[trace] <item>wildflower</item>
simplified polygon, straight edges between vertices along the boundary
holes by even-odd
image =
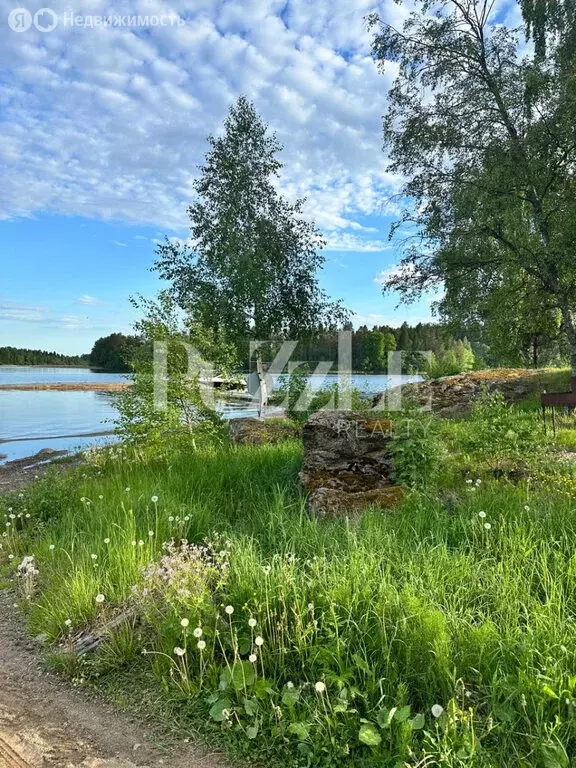
[[[490,530],[492,526],[491,525],[489,522],[487,522],[484,524],[484,528],[487,530]]]
[[[13,554],[9,554],[8,557],[9,561],[10,560],[14,559],[14,555]]]
[[[263,646],[264,642],[264,640],[261,636],[257,636],[254,641],[257,646],[259,647]]]
[[[104,542],[106,545],[110,543],[110,537],[109,539],[108,537],[104,539]]]
[[[225,607],[225,611],[230,617],[234,612],[234,607],[231,605],[229,605]]]
[[[104,498],[102,494],[101,494],[98,496],[99,500],[103,500],[103,498]]]
[[[326,688],[326,687],[324,683],[325,682],[319,681],[315,683],[315,688],[316,692],[321,693],[325,692]]]
[[[292,681],[288,681],[286,684],[287,689],[291,690],[295,687],[293,682]]]
[[[142,546],[144,545],[144,541],[143,540],[139,540],[138,542],[138,546]]]
[[[177,646],[177,647],[174,648],[174,651],[173,651],[176,656],[182,657],[185,655],[186,651],[185,649]]]
[[[475,485],[477,486],[481,485],[481,481],[482,482],[480,478],[479,478],[475,481]]]
[[[134,539],[132,542],[132,546],[135,547],[137,543]]]
[[[125,492],[130,492],[130,487],[126,487],[125,490]]]
[[[169,522],[173,522],[174,520],[174,516],[169,516],[168,519]]]
[[[444,709],[441,705],[437,704],[436,704],[432,706],[431,711],[433,717],[438,718],[443,714],[444,710]]]
[[[466,484],[472,485],[471,484],[473,483],[472,478],[471,480],[470,478],[466,480]]]
[[[104,594],[100,594],[97,594],[95,599],[96,601],[96,603],[101,604],[105,601],[105,597]]]
[[[203,651],[206,647],[206,642],[202,640],[199,640],[197,644],[197,648],[201,651]]]
[[[484,511],[480,511],[478,514],[478,516],[482,519],[484,519],[486,516],[486,512]]]
[[[189,625],[189,619],[187,618],[182,618],[180,622],[180,623],[183,628],[187,628]]]
[[[255,663],[257,660],[257,655],[253,653],[249,655],[249,660],[251,663]]]
[[[158,501],[158,496],[154,495],[151,498],[152,503],[157,503]]]
[[[96,560],[97,558],[97,554],[91,554],[91,558],[92,560]]]
[[[49,546],[49,550],[52,551],[55,549],[55,545],[54,544],[50,544]]]
[[[24,496],[24,494],[23,493],[19,493],[18,496],[19,498],[23,498]]]
[[[257,624],[257,623],[256,619],[252,617],[248,621],[248,625],[252,628],[254,628]]]
[[[71,627],[72,623],[72,620],[68,618],[69,619],[66,619],[64,623],[67,627]]]
[[[528,512],[529,510],[530,512],[530,507],[529,505],[525,505],[524,508],[524,510]]]
[[[149,537],[154,536],[154,531],[150,530],[148,532]]]
[[[203,631],[201,627],[196,627],[193,632],[194,637],[198,639],[202,637]]]

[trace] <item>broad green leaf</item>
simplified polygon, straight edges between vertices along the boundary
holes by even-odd
[[[395,711],[394,719],[399,722],[405,722],[409,718],[411,709],[409,704]]]
[[[425,725],[425,718],[423,714],[420,713],[415,715],[411,721],[411,725],[414,730],[421,730]]]
[[[382,738],[375,725],[369,723],[361,725],[359,732],[359,739],[361,743],[370,746],[377,746],[382,742]]]
[[[288,731],[298,737],[300,741],[304,741],[308,740],[309,736],[309,729],[306,723],[300,722],[294,722],[289,725]]]
[[[216,701],[212,706],[209,712],[211,718],[217,722],[221,722],[225,719],[224,716],[224,710],[229,710],[231,707],[231,703],[229,699],[225,698],[221,698]]]

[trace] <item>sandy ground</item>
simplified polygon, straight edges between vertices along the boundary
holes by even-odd
[[[162,750],[151,741],[154,736],[153,727],[140,723],[90,692],[76,688],[45,670],[37,645],[27,638],[18,609],[14,607],[14,597],[8,590],[0,591],[0,768],[47,768],[51,766],[65,768],[133,768],[137,766],[166,766],[170,768],[225,768],[226,762],[221,756],[207,753],[185,742],[168,750]]]

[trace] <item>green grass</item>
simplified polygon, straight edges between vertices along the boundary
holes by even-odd
[[[227,744],[234,756],[286,766],[532,766],[550,768],[569,765],[568,755],[576,753],[576,507],[572,467],[558,468],[547,454],[544,469],[516,485],[483,473],[478,485],[468,466],[478,460],[471,427],[464,422],[442,426],[447,449],[439,485],[411,493],[401,507],[391,511],[368,510],[359,521],[318,522],[310,518],[296,480],[302,449],[296,441],[275,446],[226,448],[177,454],[164,460],[119,450],[67,476],[42,480],[22,497],[1,502],[8,526],[0,555],[11,570],[24,554],[35,554],[38,584],[26,604],[31,632],[64,642],[79,629],[98,625],[123,612],[127,619],[93,658],[76,658],[71,651],[59,660],[76,675],[113,688],[119,698],[123,680],[144,679],[148,690],[155,690],[167,717],[176,712],[181,729],[194,728]],[[162,557],[162,542],[184,538],[198,545],[208,539],[208,551],[171,555],[172,582],[142,572]],[[205,649],[198,649],[194,628],[201,627]],[[469,455],[458,456],[458,446],[466,444]],[[563,482],[550,482],[559,471]]]

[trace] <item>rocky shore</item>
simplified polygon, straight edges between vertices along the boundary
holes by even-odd
[[[402,404],[412,404],[422,407],[429,407],[434,413],[445,418],[466,416],[470,414],[473,402],[479,398],[484,391],[491,394],[501,394],[508,403],[520,403],[540,394],[550,386],[560,386],[555,380],[563,371],[547,369],[491,369],[489,370],[473,371],[453,376],[407,384],[376,395],[374,399],[374,406],[381,404],[384,397],[397,396],[401,389]]]

